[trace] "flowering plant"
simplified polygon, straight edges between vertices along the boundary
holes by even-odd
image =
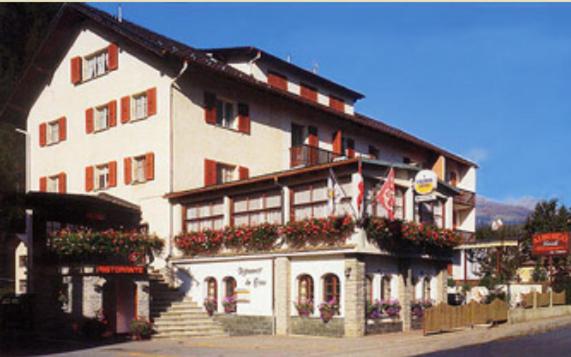
[[[119,231],[111,229],[103,231],[95,231],[88,229],[81,228],[76,230],[64,229],[50,234],[48,238],[48,245],[50,250],[61,257],[74,258],[119,256],[128,258],[130,262],[135,263],[141,262],[147,254],[151,252],[160,253],[164,245],[164,241],[156,236],[145,234],[135,230],[129,231]]]
[[[213,314],[217,309],[217,301],[216,299],[211,297],[208,297],[204,299],[203,305],[209,316],[212,316]]]
[[[228,248],[252,250],[270,250],[275,244],[279,235],[279,229],[277,225],[268,223],[263,223],[258,225],[252,226],[227,227],[224,231],[225,241],[225,246]]]
[[[381,301],[382,310],[388,317],[393,318],[398,317],[401,309],[401,305],[397,299],[389,299],[385,300]]]
[[[178,248],[191,255],[195,255],[200,254],[216,252],[221,248],[224,241],[224,236],[222,231],[218,230],[204,229],[206,230],[200,231],[186,232],[175,237],[175,244]]]
[[[329,216],[325,218],[308,218],[298,221],[293,221],[288,223],[282,227],[281,232],[284,236],[286,241],[289,246],[296,247],[303,246],[308,243],[314,245],[324,243],[330,245],[345,241],[353,232],[355,227],[355,223],[353,219],[349,214],[342,216]]]
[[[415,318],[419,319],[423,317],[424,315],[424,310],[433,306],[433,304],[432,300],[428,299],[423,299],[425,300],[413,300],[411,303],[411,315]]]
[[[153,324],[145,318],[136,318],[131,321],[130,328],[131,333],[133,337],[137,340],[150,338],[150,337],[153,332]]]
[[[320,315],[323,322],[326,323],[330,321],[335,314],[339,313],[339,306],[335,298],[333,298],[329,300],[329,301],[321,303],[319,306]]]
[[[314,305],[313,301],[310,299],[308,300],[304,300],[297,302],[294,303],[295,306],[297,310],[300,317],[307,317],[311,315],[313,313],[314,309]]]
[[[229,313],[236,312],[237,302],[237,300],[235,296],[229,296],[224,298],[222,303],[224,308],[225,313]]]
[[[379,300],[375,300],[374,302],[367,301],[366,312],[367,310],[367,317],[371,319],[378,319],[382,317],[381,313],[382,309],[382,306],[380,301]]]

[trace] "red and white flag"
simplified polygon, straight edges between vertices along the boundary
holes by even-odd
[[[391,168],[384,183],[379,191],[376,196],[377,202],[383,206],[386,210],[388,214],[388,218],[391,220],[394,220],[395,191],[395,175],[394,170],[395,169]]]
[[[358,189],[357,202],[357,213],[359,218],[362,218],[364,214],[364,205],[365,187],[362,172],[362,164],[361,160],[359,160],[358,173],[359,180],[357,185]]]

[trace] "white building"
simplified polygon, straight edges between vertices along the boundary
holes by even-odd
[[[356,103],[363,95],[255,48],[195,49],[82,4],[66,4],[1,116],[3,120],[25,121],[29,139],[28,190],[80,194],[97,194],[103,192],[139,206],[149,230],[164,238],[168,248],[154,266],[164,273],[175,269],[184,294],[199,304],[209,295],[208,282],[214,283],[219,312],[226,289],[239,296],[236,316],[268,318],[275,333],[302,333],[316,322],[300,323],[293,305],[299,295],[299,287],[310,285],[316,306],[333,293],[340,301],[340,312],[328,334],[363,335],[365,290],[370,291],[368,299],[400,298],[404,315],[409,313],[408,301],[416,296],[443,302],[449,257],[392,253],[370,242],[362,228],[357,228],[344,245],[315,249],[286,247],[263,252],[227,251],[213,255],[186,256],[174,247],[174,238],[183,232],[265,222],[283,224],[308,217],[323,218],[333,212],[334,198],[327,196],[332,184],[331,167],[347,194],[340,207],[353,217],[357,201],[359,180],[365,180],[367,212],[372,216],[384,216],[384,211],[376,209],[370,197],[392,166],[397,172],[397,217],[406,221],[424,221],[471,236],[475,228],[476,165],[470,161],[356,111]],[[422,168],[433,170],[440,180],[435,200],[428,204],[417,204],[412,184],[415,173]],[[405,316],[398,328],[410,329],[410,318]]]

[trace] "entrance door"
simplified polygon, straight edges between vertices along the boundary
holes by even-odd
[[[116,302],[116,281],[113,279],[108,279],[103,288],[103,314],[108,322],[108,326],[109,330],[114,331],[116,330],[116,313],[117,309]]]
[[[117,287],[116,304],[117,308],[116,317],[116,333],[126,333],[130,332],[130,326],[131,322],[136,316],[136,284],[130,280],[122,279],[117,281]]]

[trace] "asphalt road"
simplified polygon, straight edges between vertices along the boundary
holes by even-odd
[[[540,334],[526,336],[506,339],[483,344],[427,354],[421,355],[432,357],[450,357],[455,356],[468,357],[499,356],[503,357],[508,356],[524,357],[528,356],[541,357],[560,357],[571,356],[571,325],[563,328]]]

